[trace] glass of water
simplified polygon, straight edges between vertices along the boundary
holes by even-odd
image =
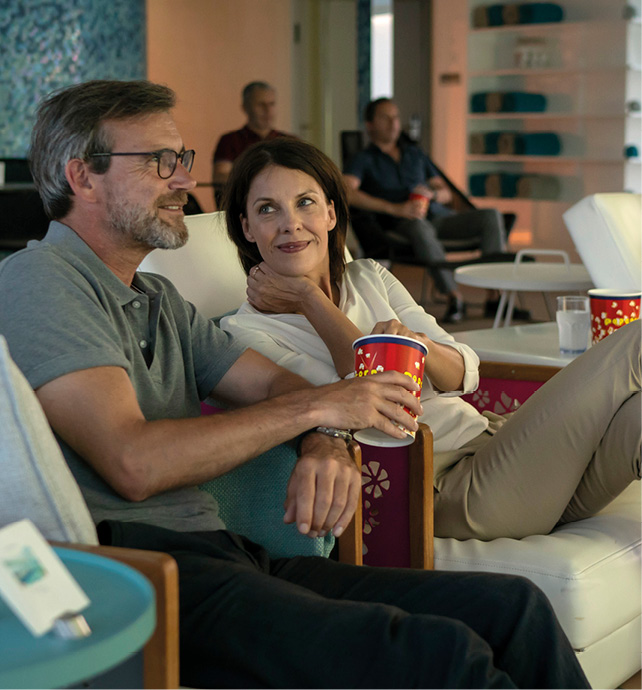
[[[590,315],[589,298],[585,296],[558,296],[557,301],[557,307],[556,318],[558,326],[560,353],[564,355],[578,355],[585,351],[588,346],[590,327]]]

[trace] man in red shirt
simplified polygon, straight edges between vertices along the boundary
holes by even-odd
[[[276,95],[275,90],[270,84],[260,81],[254,81],[245,86],[242,93],[242,108],[247,116],[247,124],[239,130],[229,132],[221,136],[214,153],[213,160],[213,182],[215,186],[225,183],[230,172],[234,161],[244,150],[256,142],[281,136],[292,136],[286,133],[273,129],[276,109]]]

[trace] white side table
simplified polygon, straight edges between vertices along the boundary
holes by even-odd
[[[477,354],[482,361],[562,367],[566,366],[575,356],[562,356],[559,351],[558,331],[556,322],[548,322],[507,327],[500,329],[482,329],[457,332],[453,334],[456,340],[471,347]]]
[[[500,299],[494,322],[493,328],[500,326],[505,308],[504,326],[510,325],[516,295],[517,291],[528,291],[543,292],[550,318],[554,318],[546,298],[546,292],[584,291],[594,286],[592,281],[584,265],[570,263],[566,252],[558,250],[519,250],[513,263],[483,263],[460,267],[454,271],[455,281],[463,285],[489,289],[496,289],[500,291]],[[527,255],[550,255],[563,257],[564,263],[543,262],[522,263],[521,258]]]

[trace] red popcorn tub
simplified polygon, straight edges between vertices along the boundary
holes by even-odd
[[[420,202],[421,208],[422,216],[426,216],[428,210],[430,199],[425,194],[418,192],[414,191],[409,194],[409,200],[416,201]]]
[[[590,298],[591,320],[592,343],[595,344],[622,326],[640,318],[641,291],[635,291],[628,292],[609,289],[589,289],[588,293]]]
[[[355,353],[355,376],[360,377],[392,370],[398,371],[410,377],[420,386],[420,390],[413,393],[417,398],[421,396],[425,358],[428,353],[426,346],[419,341],[405,336],[381,334],[364,336],[354,341],[353,346]],[[414,439],[414,432],[400,426],[407,435],[405,439],[398,439],[376,429],[370,428],[357,431],[354,436],[357,441],[374,446],[392,447],[410,445]]]

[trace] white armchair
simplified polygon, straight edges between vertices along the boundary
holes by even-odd
[[[640,194],[624,193],[601,193],[585,197],[564,213],[563,218],[578,252],[594,283],[596,288],[608,288],[629,291],[642,289],[642,198]]]

